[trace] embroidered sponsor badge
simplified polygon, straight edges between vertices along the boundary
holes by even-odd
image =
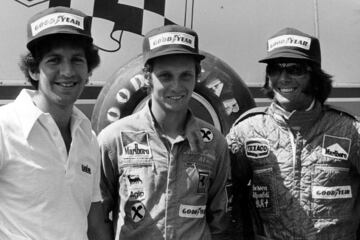
[[[80,29],[84,30],[84,18],[80,16],[68,13],[54,13],[49,15],[48,15],[41,18],[32,23],[31,22],[31,27],[32,35],[34,36],[41,32],[42,31],[48,28],[57,26],[66,25],[74,27]]]
[[[129,181],[129,185],[131,186],[135,185],[139,185],[141,184],[142,186],[143,181],[141,179],[139,174],[131,174],[133,173],[129,174],[128,173],[127,178]]]
[[[145,206],[140,202],[136,202],[138,203],[134,203],[131,207],[131,218],[135,223],[139,222],[144,219],[146,213],[145,210]]]
[[[166,32],[168,33],[163,33],[153,36],[149,38],[149,45],[151,50],[165,45],[171,45],[175,44],[180,45],[184,45],[189,47],[195,49],[195,37],[192,35],[180,32]]]
[[[130,188],[129,201],[141,201],[145,199],[145,193],[143,187],[132,187],[134,188]]]
[[[294,35],[282,35],[268,40],[268,52],[269,52],[277,48],[284,47],[296,47],[308,50],[310,49],[311,42],[311,38],[306,37],[302,36]]]
[[[250,158],[256,158],[254,159],[263,158],[269,156],[269,144],[267,140],[263,139],[251,139],[247,141],[246,140],[245,147],[246,156]]]
[[[128,191],[129,197],[128,201],[140,201],[145,199],[145,195],[143,183],[143,178],[142,169],[133,169],[133,170],[129,172],[126,176],[127,181],[128,179],[129,193]]]
[[[255,201],[256,208],[261,209],[266,209],[271,207],[272,206],[271,201],[271,193],[270,186],[265,184],[259,184],[257,185],[253,184],[252,189],[252,196]]]
[[[81,164],[81,168],[82,172],[86,173],[90,175],[91,175],[91,168],[87,165]]]
[[[180,217],[191,218],[203,218],[205,215],[206,205],[195,206],[191,205],[185,205],[181,204],[179,210],[179,215]]]
[[[209,172],[207,171],[199,170],[199,179],[198,184],[197,193],[206,193],[207,185],[208,187],[209,177]]]
[[[323,139],[322,154],[327,157],[335,158],[345,160],[347,160],[349,156],[351,141],[349,138],[339,137],[336,136],[324,135]]]
[[[339,199],[352,198],[352,194],[351,187],[349,186],[337,186],[329,187],[317,186],[313,186],[312,189],[312,198],[315,199]]]
[[[125,158],[150,158],[152,157],[150,145],[149,144],[148,133],[144,132],[121,132],[121,137],[122,151],[121,156]]]
[[[206,128],[201,128],[200,130],[203,141],[204,142],[210,142],[212,141],[214,136],[213,135],[212,131],[210,129]]]

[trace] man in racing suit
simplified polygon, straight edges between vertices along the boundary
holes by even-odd
[[[145,66],[144,70],[145,76],[149,82],[150,99],[143,109],[106,127],[98,136],[102,157],[102,176],[101,185],[106,212],[112,214],[116,239],[124,240],[129,239],[184,239],[191,240],[226,239],[229,218],[227,209],[229,204],[226,186],[230,176],[230,163],[226,139],[213,126],[195,117],[187,107],[194,89],[197,77],[200,71],[200,62],[204,57],[198,51],[198,36],[194,31],[180,26],[169,25],[152,30],[145,36],[143,45]]]
[[[352,115],[324,104],[331,90],[331,77],[321,70],[320,46],[318,39],[294,29],[287,28],[280,31],[268,40],[268,56],[259,62],[267,63],[265,91],[273,101],[269,107],[253,109],[243,114],[234,124],[227,137],[234,159],[234,166],[245,168],[249,167],[252,173],[250,194],[257,214],[253,214],[255,239],[310,240],[355,240],[359,224],[360,146],[360,124]],[[240,185],[246,185],[248,178],[241,183],[234,183],[234,192]]]

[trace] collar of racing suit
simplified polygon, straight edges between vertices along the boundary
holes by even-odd
[[[270,106],[268,109],[268,112],[280,126],[285,127],[289,127],[293,130],[303,132],[305,132],[310,129],[321,115],[322,113],[322,104],[316,101],[312,108],[302,111],[298,111],[288,112],[282,108],[274,102]]]

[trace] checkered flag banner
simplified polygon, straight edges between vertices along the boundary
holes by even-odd
[[[97,22],[103,21],[112,22],[112,28],[109,33],[112,40],[118,42],[118,47],[112,50],[100,48],[105,51],[114,52],[120,49],[121,45],[121,38],[124,31],[144,36],[149,31],[152,29],[163,25],[174,24],[184,25],[186,21],[186,16],[187,0],[104,0],[86,0],[86,4],[84,4],[84,0],[49,0],[49,7],[62,6],[70,7],[78,9],[82,11],[86,14],[92,17],[93,27],[96,21]],[[121,31],[120,38],[113,33]]]

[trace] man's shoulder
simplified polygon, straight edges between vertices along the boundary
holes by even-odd
[[[338,106],[327,104],[324,106],[325,111],[334,113],[351,119],[354,120],[358,121],[360,120],[358,116],[357,118],[356,115],[349,110]]]
[[[101,141],[105,140],[105,139],[109,140],[115,138],[119,135],[120,132],[125,131],[135,131],[140,128],[145,127],[143,123],[141,117],[140,119],[138,112],[133,114],[125,117],[115,121],[103,128],[98,135],[98,139]]]
[[[13,102],[11,103],[10,103],[0,106],[0,121],[2,122],[6,121],[7,122],[11,122],[13,121],[13,117],[16,110]]]
[[[234,126],[243,121],[252,117],[260,115],[265,115],[267,111],[268,107],[266,106],[262,107],[255,107],[250,109],[246,111],[242,114],[241,114],[239,118],[234,121],[233,126]]]

